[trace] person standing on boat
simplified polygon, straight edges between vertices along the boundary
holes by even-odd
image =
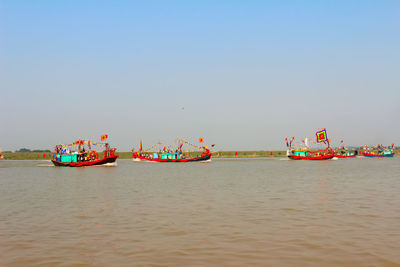
[[[105,143],[105,146],[104,157],[108,157],[109,153],[109,147],[108,143]]]
[[[87,154],[85,149],[83,145],[82,152],[82,161],[86,161],[87,159]]]
[[[203,151],[202,156],[204,156],[210,153],[210,151],[207,146],[203,146],[202,148],[204,149],[204,153]]]

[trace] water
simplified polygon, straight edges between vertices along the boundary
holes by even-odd
[[[383,266],[400,266],[400,169],[399,158],[390,159],[373,159],[361,158],[330,161],[300,161],[248,159],[214,160],[210,163],[168,164],[146,163],[134,163],[128,160],[118,160],[118,167],[60,168],[48,167],[49,162],[37,161],[0,161],[0,266],[82,266],[86,265],[103,266],[161,265],[180,266],[242,266],[246,265],[279,266],[332,266],[336,265]]]

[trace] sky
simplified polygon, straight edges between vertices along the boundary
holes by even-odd
[[[145,148],[159,141],[170,143],[179,137],[194,143],[202,136],[208,144],[215,144],[216,150],[252,150],[285,149],[284,137],[295,136],[299,140],[306,136],[313,137],[318,128],[326,128],[329,137],[335,145],[342,139],[347,145],[400,144],[400,1],[351,1],[233,1],[90,1],[44,1],[0,0],[0,149],[14,150],[24,147],[32,149],[51,149],[57,143],[70,143],[78,138],[98,140],[102,134],[108,134],[110,143],[121,151],[129,151],[142,140]]]

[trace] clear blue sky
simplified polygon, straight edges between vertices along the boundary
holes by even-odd
[[[203,136],[208,143],[215,143],[217,149],[284,149],[284,137],[293,135],[298,137],[311,136],[319,128],[326,127],[330,138],[336,141],[342,139],[348,144],[400,143],[400,1],[116,1],[4,1],[0,2],[0,147],[4,150],[14,150],[21,147],[49,149],[59,142],[68,143],[80,137],[94,140],[106,132],[111,137],[110,141],[122,151],[127,151],[142,138],[145,146],[158,141],[172,142],[178,136],[194,141]]]

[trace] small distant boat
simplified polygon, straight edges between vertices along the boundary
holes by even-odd
[[[327,148],[322,150],[309,150],[309,141],[307,136],[303,142],[305,147],[301,148],[292,148],[292,143],[295,139],[293,136],[289,141],[286,137],[286,144],[288,149],[287,154],[288,158],[294,160],[328,160],[334,158],[334,151],[329,146],[329,139],[327,138],[326,129],[322,129],[316,133],[316,139],[317,143],[323,143],[327,144]]]
[[[52,163],[56,166],[63,167],[73,167],[96,166],[115,166],[118,155],[115,155],[116,148],[111,148],[107,142],[95,142],[82,140],[78,140],[71,144],[66,145],[62,144],[55,147],[55,151],[52,160],[51,158]],[[92,146],[98,146],[106,148],[101,153],[103,154],[103,158],[99,158],[99,153],[94,150],[91,150]],[[103,135],[101,139],[104,141],[109,137],[107,135]],[[85,145],[86,143],[89,149],[85,151]],[[77,149],[73,151],[75,147],[77,145]]]
[[[181,139],[178,139],[178,147],[174,150],[169,148],[161,143],[160,142],[153,146],[149,149],[143,151],[142,144],[141,140],[140,145],[139,152],[135,152],[132,149],[132,158],[134,162],[142,162],[142,161],[166,163],[167,162],[183,163],[190,162],[206,162],[211,161],[212,153],[207,146],[197,146],[185,141]],[[198,149],[197,151],[185,152],[182,151],[182,147],[184,143],[192,146]],[[157,151],[155,148],[160,145],[163,148]],[[198,142],[203,143],[203,138],[200,138]]]
[[[386,147],[379,145],[375,148],[373,148],[369,149],[366,145],[363,152],[364,153],[362,153],[364,157],[380,157],[378,158],[387,157],[394,157],[394,144],[391,145],[393,146]]]

